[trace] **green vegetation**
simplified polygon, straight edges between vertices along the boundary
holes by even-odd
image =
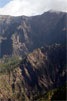
[[[66,97],[67,85],[63,86],[62,86],[57,89],[53,95],[51,99],[51,101],[57,100],[66,101]]]
[[[66,97],[67,85],[63,85],[65,86],[61,86],[61,87],[50,90],[47,92],[41,95],[38,95],[34,97],[34,100],[37,101],[50,101],[48,100],[53,101],[66,101]]]
[[[14,70],[14,69],[18,67],[22,60],[19,59],[15,57],[12,57],[12,58],[8,60],[9,61],[1,64],[0,65],[0,74],[3,73],[9,73]]]
[[[46,101],[50,100],[51,96],[52,96],[56,89],[52,89],[54,90],[51,90],[42,94],[43,95],[38,95],[34,97],[34,100],[39,101]]]

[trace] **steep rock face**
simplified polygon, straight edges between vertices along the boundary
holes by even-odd
[[[51,88],[52,87],[57,86],[64,83],[65,81],[65,74],[66,70],[65,72],[66,68],[65,70],[66,58],[65,60],[66,54],[66,50],[64,46],[57,44],[55,46],[51,45],[53,46],[47,46],[43,48],[33,51],[33,53],[28,55],[26,59],[27,60],[23,60],[25,61],[21,64],[22,74],[24,77],[25,83],[30,85],[30,87],[35,87],[37,83],[38,90],[39,88],[43,88],[43,87],[47,89]]]
[[[4,53],[4,55],[12,55],[13,54],[18,56],[22,56],[25,55],[23,56],[27,55],[28,51],[27,44],[29,47],[29,43],[31,46],[31,41],[29,41],[29,39],[27,35],[28,32],[29,34],[30,28],[28,23],[27,25],[26,16],[25,18],[23,17],[14,18],[14,17],[7,16],[3,17],[5,16],[1,17],[0,21],[1,20],[2,21],[0,25],[1,28],[0,35],[2,38],[0,39],[1,41],[1,53],[2,57]]]
[[[55,45],[47,46],[43,47],[40,49],[35,50],[26,57],[27,58],[23,60],[17,68],[16,68],[11,72],[8,74],[6,71],[3,75],[1,72],[0,77],[0,96],[3,100],[4,98],[7,99],[13,99],[13,101],[17,99],[21,101],[22,101],[23,98],[26,98],[26,101],[29,99],[31,99],[31,95],[32,96],[42,93],[43,91],[47,91],[48,90],[59,86],[64,84],[66,80],[66,47],[64,45],[56,44]]]
[[[66,32],[67,28],[66,23],[66,16],[67,14],[66,13],[58,12],[60,13],[52,12],[47,12],[43,14],[38,16],[31,17],[27,17],[23,16],[19,17],[3,16],[0,16],[0,47],[1,49],[0,53],[1,51],[0,57],[3,57],[5,55],[13,55],[11,54],[16,55],[22,57],[26,56],[28,53],[37,48],[39,48],[44,45],[56,43],[64,43],[66,40]]]

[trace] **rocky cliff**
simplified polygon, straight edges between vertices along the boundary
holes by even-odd
[[[5,101],[5,99],[9,101],[9,100],[14,101],[24,101],[25,98],[25,101],[29,100],[36,101],[32,99],[37,95],[39,95],[43,93],[43,92],[45,93],[50,90],[54,88],[59,87],[61,85],[65,84],[66,80],[66,49],[65,45],[56,44],[47,46],[43,47],[40,49],[35,50],[31,53],[24,59],[18,62],[19,61],[13,61],[3,64],[5,65],[1,64],[0,65],[0,99],[3,99]]]
[[[28,56],[26,55],[35,49],[40,48],[41,46],[57,43],[65,43],[66,41],[66,32],[67,28],[66,23],[66,18],[67,14],[62,12],[45,12],[44,14],[32,17],[28,17],[22,16],[18,17],[6,16],[0,16],[0,57],[3,57],[5,55],[15,55],[19,57],[21,57]]]

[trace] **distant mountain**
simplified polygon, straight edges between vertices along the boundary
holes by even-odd
[[[65,43],[66,41],[66,33],[67,29],[66,22],[67,20],[66,19],[67,13],[59,12],[60,13],[56,12],[45,12],[44,14],[36,16],[30,17],[20,16],[20,17],[4,16],[0,16],[0,57],[3,57],[5,55],[15,55],[21,57],[28,56],[26,55],[35,49],[42,47],[40,46],[48,45],[56,43]]]
[[[34,99],[37,97],[39,100],[38,95],[40,98],[40,95],[45,94],[49,91],[55,88],[59,88],[58,87],[65,84],[66,80],[66,47],[65,45],[55,44],[53,45],[51,45],[43,47],[33,51],[33,52],[29,54],[26,58],[22,60],[18,60],[14,58],[9,61],[7,62],[9,63],[1,64],[0,65],[0,99],[6,99],[7,101],[11,100],[9,101],[17,101],[15,100],[22,101],[35,101]],[[64,92],[61,92],[62,89],[60,89],[59,92],[63,93],[61,94],[66,94],[64,89]],[[54,96],[51,98],[53,99],[58,97],[58,94],[57,97],[54,93]],[[51,94],[50,98],[52,96]],[[38,99],[37,101],[39,101]],[[41,99],[40,101],[42,101]]]

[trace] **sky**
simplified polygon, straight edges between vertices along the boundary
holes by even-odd
[[[28,16],[32,16],[41,14],[45,12],[46,11],[51,10],[56,11],[60,11],[67,12],[67,0],[0,0],[0,15],[4,15],[19,16],[23,15]]]
[[[0,8],[5,6],[5,5],[11,1],[12,0],[0,0]]]

